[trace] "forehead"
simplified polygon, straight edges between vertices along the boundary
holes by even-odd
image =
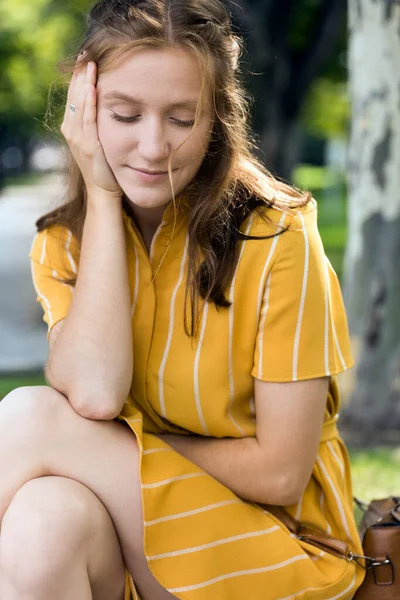
[[[180,48],[150,49],[138,49],[116,63],[113,68],[99,75],[98,86],[99,93],[104,97],[109,97],[117,91],[143,100],[147,99],[158,100],[171,105],[175,102],[179,103],[183,100],[198,99],[201,93],[202,79],[201,69],[197,61],[187,50]]]

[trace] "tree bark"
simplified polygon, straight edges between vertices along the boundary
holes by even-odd
[[[349,0],[350,38],[349,66],[353,113],[349,160],[349,238],[346,252],[344,289],[356,366],[344,379],[346,406],[342,414],[342,423],[349,443],[379,443],[400,442],[400,167],[400,4],[390,0]]]

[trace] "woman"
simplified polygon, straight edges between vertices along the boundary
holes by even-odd
[[[346,541],[355,552],[361,551],[353,518],[348,455],[336,428],[339,399],[336,375],[352,366],[346,319],[338,279],[325,255],[318,232],[316,201],[275,180],[253,156],[251,137],[246,123],[247,109],[238,75],[239,42],[231,32],[229,14],[219,0],[104,0],[93,7],[76,65],[63,64],[73,72],[62,130],[70,150],[66,204],[40,219],[31,254],[33,279],[48,327],[49,355],[45,374],[51,387],[17,388],[0,406],[0,457],[13,455],[12,463],[0,462],[1,566],[2,600],[40,599],[109,600],[119,598],[213,600],[313,598],[317,600],[350,599],[363,579],[358,567],[295,538],[265,507],[269,504],[283,505],[294,516]]]

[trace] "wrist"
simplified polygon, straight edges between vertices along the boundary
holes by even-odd
[[[122,205],[123,192],[114,192],[106,190],[102,188],[92,188],[87,190],[87,205],[96,205],[99,203]]]

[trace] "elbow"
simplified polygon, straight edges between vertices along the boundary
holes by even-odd
[[[271,480],[262,487],[261,494],[263,499],[262,504],[269,504],[279,506],[290,506],[298,503],[301,499],[305,489],[301,482],[299,483],[298,479],[294,473],[278,473],[273,476]],[[263,480],[270,479],[264,477]]]
[[[76,391],[69,395],[69,402],[76,412],[85,419],[103,421],[109,421],[115,419],[120,413],[125,402],[125,398],[122,400],[109,395],[99,394],[94,391],[89,394],[82,392]]]
[[[294,487],[293,485],[287,484],[287,486],[280,489],[277,493],[277,499],[280,501],[275,503],[280,506],[290,506],[299,503],[301,499],[303,494],[303,490],[298,487]]]

